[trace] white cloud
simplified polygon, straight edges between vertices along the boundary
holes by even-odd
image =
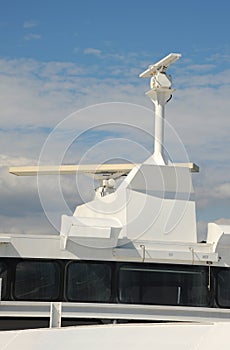
[[[1,233],[5,233],[5,234],[9,233],[34,234],[56,234],[57,232],[54,227],[50,224],[46,217],[43,213],[37,214],[39,213],[36,213],[28,215],[24,214],[23,216],[17,216],[17,213],[9,213],[13,216],[5,215],[0,215],[0,227]]]
[[[84,50],[84,54],[87,54],[99,56],[102,54],[102,51],[98,49],[94,48],[87,48]]]
[[[207,237],[207,223],[203,221],[199,221],[197,224],[198,237],[198,241],[200,242],[202,241],[206,241]]]
[[[34,20],[28,20],[23,23],[23,28],[28,29],[28,28],[32,28],[38,26],[38,21]]]
[[[19,158],[1,154],[0,157],[0,186],[1,190],[0,205],[1,210],[0,217],[0,232],[39,233],[53,233],[59,229],[61,216],[63,213],[71,215],[77,204],[83,202],[79,193],[76,184],[76,180],[74,176],[46,176],[37,178],[36,176],[22,177],[13,175],[8,172],[8,166],[27,165],[35,164],[34,160],[29,158]],[[92,181],[85,177],[80,177],[81,188],[84,194],[84,199],[88,200],[92,199],[93,192],[89,190],[89,185],[92,186]],[[51,207],[53,211],[52,216],[47,210]],[[40,202],[40,198],[42,198],[43,203]]]
[[[214,222],[220,225],[230,225],[230,218],[221,218],[217,220]]]
[[[43,37],[39,34],[30,33],[26,35],[25,34],[24,39],[28,41],[33,40],[39,40]]]
[[[112,52],[103,52],[102,50],[94,48],[86,48],[83,52],[84,54],[93,55],[94,55],[101,58],[102,59],[110,59],[118,61],[122,61],[125,60],[125,56],[121,54]],[[76,53],[80,52],[78,51],[80,50],[76,48],[74,51]],[[130,59],[131,58],[135,57],[133,55],[129,55]]]
[[[212,190],[212,196],[215,198],[225,199],[228,198],[230,199],[230,183],[223,183],[225,184],[221,184],[217,186],[213,189]]]
[[[204,72],[209,71],[215,69],[215,65],[213,64],[193,64],[195,65],[190,65],[187,69],[190,71],[196,72],[194,73],[197,74],[197,72]]]

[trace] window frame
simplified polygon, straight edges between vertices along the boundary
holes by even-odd
[[[112,262],[108,261],[82,260],[70,260],[72,261],[68,261],[65,267],[65,271],[64,290],[64,297],[66,301],[70,302],[74,302],[79,303],[77,302],[92,303],[105,303],[105,304],[114,302],[114,290],[115,292],[114,283],[114,274],[116,269],[116,265]],[[68,286],[69,272],[69,267],[74,264],[79,264],[100,265],[104,265],[109,267],[110,269],[110,296],[107,301],[92,300],[78,300],[74,298],[70,298],[69,295],[68,290],[69,284]]]
[[[39,258],[34,259],[28,258],[30,259],[19,259],[15,260],[13,272],[11,293],[13,300],[20,301],[32,301],[37,302],[41,301],[48,302],[58,301],[62,300],[62,291],[63,277],[61,265],[57,259],[37,259]],[[22,298],[17,296],[16,293],[16,276],[17,266],[21,263],[29,263],[27,264],[34,263],[50,263],[54,266],[56,271],[55,272],[57,275],[57,279],[55,282],[55,284],[57,288],[56,295],[52,297],[52,296],[48,298],[47,297],[27,298]]]
[[[122,304],[126,304],[149,305],[156,305],[173,306],[184,307],[182,306],[189,307],[210,307],[211,294],[208,288],[208,266],[194,265],[170,264],[144,263],[146,264],[140,263],[133,263],[127,262],[129,263],[120,263],[118,271],[118,277],[117,292],[118,302]],[[201,304],[197,305],[188,303],[161,303],[155,302],[157,303],[149,302],[132,302],[122,301],[121,293],[120,278],[120,272],[123,267],[140,270],[155,270],[156,273],[159,269],[159,273],[164,271],[179,273],[182,269],[186,273],[191,273],[204,272],[205,274],[207,286],[206,287],[206,303],[201,305]]]
[[[228,307],[226,304],[222,304],[219,297],[220,293],[219,286],[220,286],[218,282],[219,278],[219,274],[222,272],[228,272],[229,274],[229,281],[230,279],[230,267],[223,267],[221,268],[215,268],[215,300],[218,308],[221,308],[230,309],[230,296],[229,298],[229,302]]]
[[[3,259],[1,259],[0,262],[0,264],[4,265],[5,269],[3,270],[6,271],[6,279],[4,288],[4,292],[3,289],[3,285],[2,283],[1,294],[1,300],[3,301],[8,299],[9,293],[9,279],[10,273],[7,262]]]

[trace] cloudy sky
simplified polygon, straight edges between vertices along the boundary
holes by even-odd
[[[0,183],[1,188],[0,207],[0,232],[54,232],[57,227],[53,227],[44,213],[44,200],[46,209],[53,208],[58,221],[63,209],[59,204],[55,186],[58,180],[66,206],[63,212],[70,215],[75,206],[83,200],[92,199],[94,184],[92,180],[84,176],[53,179],[20,178],[8,174],[8,166],[36,164],[39,158],[44,163],[92,163],[119,160],[137,162],[144,160],[153,150],[153,107],[145,94],[149,87],[147,80],[137,77],[148,66],[171,52],[182,53],[182,58],[169,68],[176,91],[167,107],[166,146],[171,158],[175,161],[192,161],[200,165],[201,173],[193,175],[197,202],[197,216],[200,232],[205,232],[207,222],[230,223],[230,136],[230,24],[229,20],[230,2],[226,0],[207,2],[198,0],[188,1],[180,0],[159,2],[154,0],[136,1],[126,0],[64,0],[20,0],[0,1],[1,6],[0,19]]]

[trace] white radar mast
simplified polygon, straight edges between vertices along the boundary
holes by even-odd
[[[176,53],[172,53],[167,56],[156,63],[149,66],[150,67],[138,76],[144,78],[150,78],[150,90],[145,93],[151,100],[155,106],[155,131],[154,152],[153,157],[155,162],[160,165],[168,164],[164,153],[164,124],[165,104],[171,99],[173,90],[172,87],[172,83],[171,76],[166,74],[166,72],[169,66],[180,58],[181,54]]]

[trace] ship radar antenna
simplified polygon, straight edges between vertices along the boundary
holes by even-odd
[[[160,165],[168,164],[164,153],[164,124],[165,104],[171,99],[173,91],[172,86],[172,80],[170,75],[166,74],[168,67],[180,58],[182,54],[175,53],[171,53],[156,63],[148,67],[148,69],[141,73],[138,77],[145,78],[150,78],[150,90],[145,93],[151,100],[155,106],[155,124],[154,147],[154,152],[153,157],[155,162]]]

